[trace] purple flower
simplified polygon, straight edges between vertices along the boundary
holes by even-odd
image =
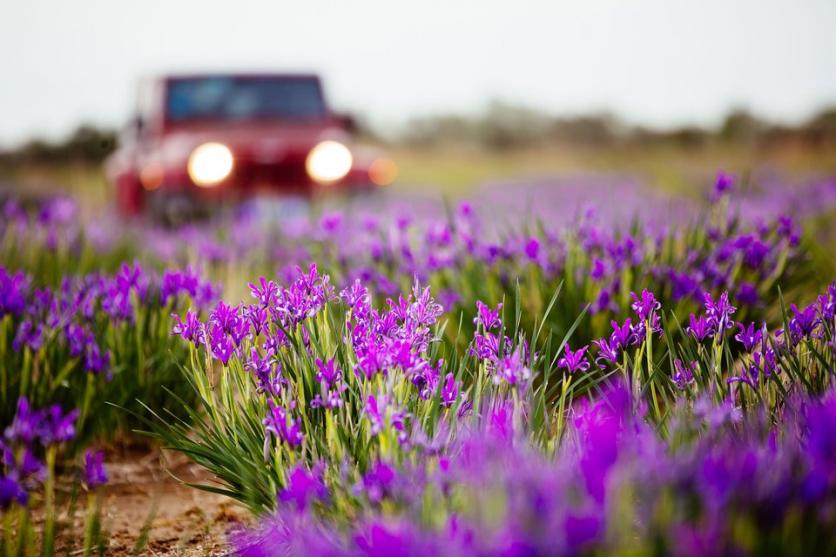
[[[84,355],[83,366],[86,371],[95,374],[99,374],[103,372],[107,372],[107,379],[110,380],[110,357],[111,355],[109,351],[102,351],[96,343],[92,342],[86,346],[86,350]]]
[[[10,477],[0,476],[0,509],[6,511],[14,502],[23,507],[27,506],[28,500],[28,493],[20,482]]]
[[[743,324],[738,324],[739,332],[734,338],[743,345],[747,352],[751,352],[757,344],[761,343],[763,336],[763,334],[761,330],[755,328],[755,324],[752,322],[745,328]]]
[[[589,369],[590,365],[586,359],[585,354],[588,348],[586,345],[573,352],[567,343],[564,347],[564,354],[557,362],[558,368],[563,368],[570,374],[579,371],[585,372]]]
[[[70,356],[75,358],[80,356],[86,352],[87,345],[95,341],[92,333],[88,331],[82,326],[74,323],[70,323],[65,330],[65,337],[68,343]]]
[[[657,311],[661,308],[661,304],[656,299],[652,293],[645,289],[642,292],[640,296],[631,291],[631,295],[634,301],[631,307],[636,313],[640,321],[646,321]]]
[[[368,395],[364,408],[364,412],[368,417],[371,424],[371,431],[373,435],[379,434],[382,430],[384,426],[384,416],[382,415],[380,406],[384,405],[378,405],[377,397],[373,395]]]
[[[603,338],[592,342],[598,346],[598,356],[596,359],[596,363],[601,367],[605,367],[606,362],[617,364],[619,359],[620,351],[617,345],[608,343],[607,339]]]
[[[772,374],[780,372],[780,368],[778,365],[774,350],[763,342],[761,352],[755,352],[752,354],[754,367],[762,372],[766,377],[770,377]]]
[[[357,278],[351,285],[340,292],[340,297],[355,313],[359,312],[361,316],[365,316],[370,305],[370,296],[366,287]]]
[[[687,366],[679,359],[674,359],[674,372],[672,377],[672,381],[678,389],[683,390],[694,381],[694,373],[697,368],[697,362],[691,362]]]
[[[278,441],[287,443],[291,447],[296,447],[302,444],[304,437],[298,422],[290,417],[288,412],[282,407],[275,405],[272,399],[268,399],[269,411],[267,417],[262,421],[267,435],[265,439],[265,452],[271,433]]]
[[[525,364],[521,347],[518,346],[511,354],[500,358],[496,366],[495,373],[493,379],[494,384],[498,384],[503,380],[511,385],[518,385],[523,383],[531,377],[531,371]]]
[[[274,351],[269,348],[263,358],[255,347],[251,347],[250,357],[244,364],[244,368],[254,373],[256,377],[257,389],[259,393],[268,393],[274,396],[278,396],[281,391],[284,382],[281,376],[281,366],[274,358]]]
[[[736,296],[737,301],[745,306],[755,306],[759,301],[759,296],[756,287],[752,284],[748,282],[742,282],[738,288]]]
[[[790,330],[797,336],[810,338],[814,332],[819,323],[817,315],[817,309],[815,304],[811,304],[801,311],[794,303],[790,307],[794,315],[789,324]]]
[[[705,293],[704,298],[704,304],[710,325],[714,328],[716,334],[722,335],[724,331],[733,327],[734,323],[731,317],[737,309],[729,303],[728,292],[723,292],[715,303],[710,293]]]
[[[254,305],[248,305],[244,307],[244,314],[249,322],[249,326],[241,325],[240,329],[242,333],[249,334],[251,328],[253,336],[257,336],[261,334],[261,331],[268,332],[269,320],[269,313],[266,307]]]
[[[363,490],[371,503],[380,503],[385,496],[391,494],[393,488],[397,477],[394,468],[381,461],[377,461],[370,470],[363,475],[362,484]]]
[[[76,434],[75,423],[79,415],[79,411],[74,409],[64,415],[59,405],[53,405],[43,412],[42,419],[39,430],[39,436],[43,445],[47,446],[62,443],[74,439]]]
[[[606,274],[606,267],[604,261],[596,257],[592,259],[592,264],[590,272],[590,277],[594,280],[599,280],[603,278]]]
[[[209,342],[212,355],[221,362],[226,367],[235,349],[235,345],[233,341],[219,324],[212,325],[210,333]]]
[[[791,216],[781,215],[778,218],[778,225],[776,231],[779,237],[787,239],[790,246],[797,246],[800,239],[800,233]]]
[[[315,363],[318,369],[316,373],[316,380],[321,383],[324,383],[328,387],[335,385],[342,378],[342,372],[340,368],[336,366],[334,358],[330,358],[327,362],[323,362],[321,359],[317,358]]]
[[[537,261],[540,248],[540,243],[537,238],[531,237],[526,242],[524,246],[524,252],[528,259],[535,262]]]
[[[639,321],[631,330],[631,344],[634,346],[640,346],[645,342],[647,335],[647,321]],[[651,314],[650,323],[650,332],[651,334],[655,333],[661,336],[663,333],[660,323],[660,316],[655,312]]]
[[[189,268],[184,270],[168,270],[163,273],[160,289],[160,301],[163,306],[167,305],[171,299],[175,299],[182,293],[188,294],[198,307],[203,307],[215,298],[216,294],[211,283],[202,281],[196,272],[193,269]]]
[[[266,280],[264,277],[259,277],[259,286],[252,283],[248,284],[252,295],[259,303],[262,307],[267,308],[274,306],[275,304],[278,293],[278,287],[274,282]]]
[[[25,346],[29,348],[33,351],[37,351],[42,346],[44,328],[42,324],[34,324],[28,319],[21,322],[18,328],[17,333],[12,343],[13,348],[17,353]]]
[[[83,472],[84,482],[89,490],[107,483],[108,477],[104,465],[104,453],[101,451],[86,451],[84,457],[84,467]]]
[[[632,323],[631,319],[629,318],[620,326],[615,320],[611,321],[611,325],[613,330],[610,337],[610,346],[615,349],[622,349],[626,347],[630,344],[633,332]]]
[[[458,396],[459,389],[453,373],[448,373],[445,378],[445,382],[442,388],[441,399],[442,406],[450,406],[454,404]]]
[[[604,532],[605,526],[603,518],[594,514],[581,515],[569,514],[566,518],[564,524],[564,528],[567,544],[573,550],[570,554],[583,554],[583,549],[598,541]]]
[[[301,465],[297,465],[290,474],[285,488],[279,492],[278,499],[284,503],[291,503],[300,511],[304,511],[312,501],[325,501],[328,497],[328,490],[321,477],[322,469],[315,469],[309,472]]]
[[[473,342],[469,350],[471,354],[481,359],[486,360],[495,361],[499,357],[500,347],[500,341],[498,336],[490,333],[482,334],[478,333],[474,335]],[[504,343],[503,348],[507,348],[509,342]],[[506,341],[510,340],[505,338]]]
[[[6,438],[11,441],[21,441],[28,444],[38,437],[42,417],[40,413],[31,410],[27,397],[20,397],[17,402],[17,408],[15,416],[12,422],[6,429],[4,433]]]
[[[718,200],[731,191],[734,186],[736,180],[734,175],[723,171],[719,171],[716,177],[711,197],[712,201],[716,201]]]
[[[502,303],[498,304],[496,308],[492,310],[492,309],[482,302],[477,300],[476,302],[477,314],[473,321],[475,326],[481,324],[485,331],[489,331],[495,328],[499,328],[502,324],[501,319],[501,313]]]
[[[672,286],[672,297],[674,301],[676,301],[693,296],[699,291],[699,283],[689,272],[678,273],[672,270],[668,274],[668,278]]]
[[[686,327],[685,331],[699,342],[703,341],[707,338],[712,337],[715,333],[712,325],[708,318],[702,315],[698,317],[692,313],[689,318],[690,324]]]
[[[753,239],[748,244],[744,250],[744,255],[743,259],[745,265],[752,269],[757,269],[762,265],[770,251],[770,246],[763,242],[757,239]]]
[[[409,306],[408,314],[409,318],[415,321],[418,326],[427,326],[435,324],[438,319],[443,313],[444,309],[430,296],[430,288],[426,287],[422,290],[417,280],[413,287],[413,297],[415,301]]]
[[[26,297],[29,290],[31,279],[23,273],[19,271],[13,275],[8,274],[4,267],[0,267],[0,318],[8,314],[17,316],[22,315],[26,307]]]

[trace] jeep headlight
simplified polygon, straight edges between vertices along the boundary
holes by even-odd
[[[228,147],[220,143],[212,142],[202,144],[193,150],[188,160],[187,170],[192,181],[197,185],[203,187],[213,187],[229,176],[232,170],[234,161],[232,153]]]
[[[341,143],[333,140],[327,140],[316,145],[309,153],[306,160],[306,170],[311,179],[321,184],[331,184],[345,177],[352,168],[353,158],[349,149]]]

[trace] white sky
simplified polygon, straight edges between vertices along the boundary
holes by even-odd
[[[127,118],[137,77],[167,70],[250,69],[314,70],[322,72],[333,105],[363,115],[379,125],[396,126],[412,116],[437,112],[476,112],[494,97],[565,114],[606,108],[633,121],[663,126],[715,121],[731,106],[745,106],[771,117],[790,121],[802,119],[822,106],[836,103],[836,0],[552,0],[536,1],[448,0],[275,0],[262,2],[198,0],[3,0],[0,10],[0,145],[11,145],[36,134],[58,137],[82,121],[116,126]]]

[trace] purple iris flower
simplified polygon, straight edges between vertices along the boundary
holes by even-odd
[[[719,171],[715,180],[711,197],[712,201],[716,201],[731,192],[735,184],[736,179],[734,175],[723,171]]]
[[[0,476],[0,509],[6,510],[10,507],[12,503],[16,503],[22,507],[26,506],[28,502],[28,493],[20,482],[10,477]]]
[[[755,306],[759,301],[759,296],[756,288],[752,283],[746,282],[742,282],[738,288],[736,296],[737,301],[745,306]]]
[[[6,438],[11,441],[19,440],[25,443],[31,443],[38,435],[42,417],[40,413],[31,409],[28,399],[22,396],[18,399],[16,413],[13,421],[6,429],[4,433]]]
[[[503,380],[511,385],[519,385],[528,380],[531,376],[531,371],[524,361],[522,349],[518,346],[512,353],[501,358],[497,364],[493,381],[495,384],[499,384]]]
[[[287,443],[291,447],[296,447],[302,444],[304,437],[298,422],[290,417],[288,412],[282,407],[277,405],[270,399],[268,399],[269,411],[267,416],[263,421],[267,436],[265,440],[265,446],[271,433],[278,441]]]
[[[780,368],[778,365],[776,356],[774,350],[770,347],[766,346],[762,346],[762,350],[753,353],[753,366],[763,372],[764,376],[768,377],[775,373],[780,373]]]
[[[564,347],[564,355],[558,360],[557,364],[558,368],[563,368],[570,374],[579,371],[585,372],[589,369],[590,365],[586,359],[585,354],[588,348],[588,344],[575,351],[571,350],[570,346],[567,343]]]
[[[340,292],[340,297],[354,312],[361,311],[361,315],[365,315],[370,303],[370,299],[369,292],[359,279],[356,279],[351,285]]]
[[[743,345],[747,352],[751,352],[755,346],[762,342],[763,334],[760,329],[756,329],[753,321],[746,327],[742,324],[738,324],[739,332],[734,338]]]
[[[203,324],[195,312],[189,310],[186,314],[184,322],[177,314],[172,314],[172,318],[176,321],[171,331],[173,335],[178,335],[185,340],[191,342],[196,346],[204,342]]]
[[[363,490],[371,503],[380,503],[382,499],[391,493],[394,487],[397,477],[395,469],[391,466],[379,460],[372,468],[363,475],[362,484]]]
[[[833,283],[829,286],[827,294],[820,295],[817,299],[822,320],[829,322],[833,320],[836,315],[836,283]]]
[[[661,304],[652,293],[645,289],[642,292],[640,296],[633,292],[631,294],[633,301],[631,307],[636,313],[640,321],[646,321],[657,311],[661,308]]]
[[[65,330],[65,337],[68,344],[70,356],[75,358],[81,356],[86,350],[87,344],[94,341],[93,335],[87,331],[84,327],[75,323],[70,323]]]
[[[44,412],[39,434],[42,444],[45,446],[62,443],[74,439],[76,434],[75,425],[77,419],[79,415],[79,410],[74,409],[64,414],[59,405],[53,405]]]
[[[316,373],[316,380],[321,383],[325,383],[329,387],[337,383],[342,378],[342,371],[336,364],[334,358],[330,358],[327,362],[323,362],[321,359],[317,358],[315,363],[318,369]]]
[[[736,308],[729,303],[729,299],[728,292],[723,292],[715,303],[710,293],[705,293],[704,300],[704,304],[710,325],[714,328],[716,334],[722,335],[724,331],[733,327],[734,323],[731,317],[736,311]]]
[[[602,259],[595,257],[592,261],[592,265],[590,271],[590,277],[594,280],[599,280],[603,278],[606,274],[606,267],[604,262]]]
[[[91,489],[106,484],[108,480],[108,477],[104,465],[104,452],[100,451],[87,451],[84,456],[84,468],[83,470],[84,482],[90,490]]]
[[[454,404],[458,396],[459,388],[452,371],[446,375],[444,384],[442,388],[441,397],[441,402],[443,406],[450,406]]]
[[[701,342],[715,334],[713,327],[709,319],[702,315],[698,317],[692,313],[689,318],[690,323],[686,328],[686,332],[698,341]]]
[[[530,261],[537,262],[540,249],[540,243],[537,238],[531,237],[526,242],[523,249],[524,253]]]
[[[221,362],[226,367],[235,349],[235,345],[233,341],[218,323],[212,326],[210,333],[209,340],[212,355]]]
[[[495,360],[498,358],[500,349],[500,342],[499,337],[490,333],[482,334],[478,333],[474,335],[473,343],[469,350],[472,355],[484,360]]]
[[[249,334],[249,329],[251,329],[253,336],[258,336],[263,331],[267,331],[268,329],[269,318],[268,311],[265,307],[253,305],[249,305],[244,307],[244,313],[249,323],[249,327],[241,327],[242,331],[246,331],[246,334]]]
[[[697,362],[692,362],[686,366],[680,359],[675,359],[674,364],[674,372],[672,377],[672,381],[678,389],[683,390],[694,381],[694,373],[697,367]]]
[[[278,396],[281,391],[284,382],[281,376],[281,365],[275,361],[273,350],[268,349],[263,358],[255,347],[251,347],[250,357],[244,364],[244,368],[255,374],[258,392],[262,393],[266,392],[274,396]]]
[[[29,348],[33,351],[37,351],[41,347],[43,340],[44,326],[40,323],[34,324],[31,320],[27,319],[20,323],[16,334],[12,344],[13,349],[18,353],[25,346]]]
[[[639,321],[636,326],[632,327],[631,332],[631,344],[634,346],[639,346],[643,344],[647,337],[647,321]],[[650,319],[650,334],[654,333],[661,336],[663,333],[661,326],[661,321],[660,317],[657,313],[653,312]]]
[[[699,290],[699,283],[694,279],[690,273],[686,272],[678,273],[672,270],[668,274],[668,278],[672,286],[672,297],[674,301],[676,301],[694,296]]]
[[[763,242],[755,238],[747,247],[744,252],[744,262],[749,268],[756,269],[760,268],[770,251],[770,246]]]
[[[612,295],[609,289],[605,287],[599,293],[591,309],[592,313],[600,313],[606,311],[613,311],[618,309],[612,300]]]
[[[592,342],[598,346],[598,356],[596,359],[596,363],[601,367],[605,367],[606,362],[617,364],[619,359],[620,351],[617,345],[608,343],[607,339],[603,338]]]
[[[23,453],[17,468],[19,478],[35,477],[42,482],[46,477],[46,469],[44,465],[35,455],[32,447],[24,447]]]
[[[102,351],[95,342],[91,342],[86,347],[86,351],[84,355],[83,364],[84,369],[89,372],[95,374],[99,374],[105,372],[108,380],[110,379],[110,362],[111,354],[109,350]]]
[[[253,296],[259,303],[264,308],[272,307],[275,303],[278,292],[278,286],[273,281],[269,281],[263,277],[259,277],[259,286],[252,283],[248,285]]]
[[[808,338],[812,337],[819,322],[817,315],[817,309],[814,303],[801,310],[793,303],[790,307],[794,315],[789,324],[791,331],[799,336]]]
[[[19,271],[13,275],[9,274],[4,267],[0,267],[0,318],[8,314],[18,316],[23,313],[26,307],[26,300],[31,280],[28,276]]]
[[[622,349],[626,347],[630,344],[633,330],[631,318],[627,318],[621,326],[614,320],[611,321],[611,325],[613,330],[610,337],[610,346],[615,349]]]
[[[583,554],[584,549],[600,539],[605,530],[605,525],[603,517],[595,514],[578,515],[574,514],[570,514],[565,518],[564,527],[567,545],[572,549],[571,554]]]
[[[316,467],[311,471],[307,471],[302,465],[297,465],[289,475],[287,484],[285,488],[279,492],[278,498],[281,502],[293,504],[297,510],[303,511],[314,501],[325,501],[328,497],[328,490],[322,478],[322,471],[321,467]]]
[[[384,417],[381,413],[381,409],[379,404],[377,398],[373,395],[368,395],[364,408],[364,412],[368,417],[372,425],[371,430],[372,434],[375,435],[379,434],[382,430],[384,425]]]
[[[495,328],[501,327],[501,315],[502,303],[498,304],[494,310],[482,302],[477,300],[476,302],[477,314],[473,321],[475,326],[481,324],[485,331],[489,331]]]

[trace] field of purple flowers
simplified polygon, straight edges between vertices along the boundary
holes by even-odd
[[[749,181],[721,172],[707,196],[669,196],[623,176],[579,176],[549,184],[528,183],[491,187],[460,204],[391,195],[294,209],[247,207],[209,221],[175,227],[84,218],[71,198],[5,199],[0,220],[0,428],[1,555],[107,554],[106,465],[112,444],[141,435],[205,468],[209,481],[192,486],[237,500],[252,517],[228,532],[229,548],[243,555],[836,555],[836,521],[836,272],[829,221],[836,210],[836,181],[824,178],[792,185],[770,177]]]

